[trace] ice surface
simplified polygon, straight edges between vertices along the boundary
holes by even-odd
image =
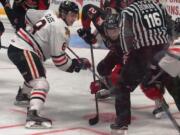
[[[26,117],[26,108],[17,107],[13,105],[14,100],[19,86],[22,84],[23,80],[21,76],[15,67],[8,59],[5,49],[1,49],[0,52],[0,120],[0,135],[106,135],[110,134],[110,130],[109,126],[113,121],[115,117],[114,103],[112,99],[99,102],[100,121],[97,125],[91,126],[88,123],[88,119],[95,115],[95,108],[94,95],[90,95],[89,86],[90,83],[93,79],[91,71],[83,71],[79,73],[66,73],[59,70],[52,64],[51,60],[47,61],[45,64],[47,71],[47,78],[50,84],[50,91],[44,108],[42,112],[43,115],[53,120],[53,128],[46,130],[29,130],[24,128],[24,125]],[[154,108],[154,103],[150,100],[146,98],[143,94],[140,89],[137,88],[131,95],[132,105],[132,123],[129,128],[129,135],[177,135],[176,130],[171,123],[168,118],[164,118],[159,120],[155,119],[151,113]],[[171,112],[180,123],[180,116],[175,106],[171,97],[166,93],[165,97],[169,104]],[[90,50],[81,48],[71,48],[81,57],[86,57],[90,58]],[[96,64],[107,54],[107,50],[102,50],[96,49],[94,52]],[[2,44],[8,47],[8,42],[9,38],[14,34],[6,32],[2,37]]]

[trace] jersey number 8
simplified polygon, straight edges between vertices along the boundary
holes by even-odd
[[[43,19],[44,20],[40,20],[33,26],[33,30],[32,34],[34,34],[43,27],[46,23],[47,22]]]

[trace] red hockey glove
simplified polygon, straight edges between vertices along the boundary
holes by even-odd
[[[161,90],[156,87],[150,87],[146,88],[141,84],[140,86],[145,95],[149,98],[153,100],[160,99],[164,98],[163,97]]]
[[[91,45],[91,44],[95,44],[97,41],[96,37],[92,34],[90,29],[87,30],[82,28],[81,30],[81,28],[77,30],[78,35],[83,39],[84,39],[85,42]]]
[[[102,86],[100,81],[98,80],[93,81],[95,82],[91,82],[90,86],[91,94],[94,94],[98,92],[98,91],[102,89],[102,87],[100,86]]]

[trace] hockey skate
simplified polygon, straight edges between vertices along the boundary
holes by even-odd
[[[162,106],[160,102],[159,103],[157,102],[159,101],[155,101],[156,103],[156,105],[159,104],[161,105],[158,105],[160,107],[155,108],[152,113],[155,117],[156,119],[160,119],[166,116],[166,112],[163,110]],[[169,109],[169,105],[165,102],[166,108]]]
[[[101,90],[96,93],[96,97],[100,100],[102,100],[110,97],[111,95],[110,91],[111,90],[103,89]]]
[[[29,106],[29,103],[30,99],[28,95],[29,94],[22,93],[22,89],[23,88],[19,87],[18,94],[17,92],[15,103],[14,101],[14,105],[21,106]]]
[[[128,132],[128,127],[126,126],[121,126],[117,124],[111,124],[110,128],[111,126],[111,135],[128,135],[127,130]]]
[[[29,129],[47,129],[52,127],[52,121],[46,118],[40,117],[37,112],[37,110],[28,110],[27,115],[26,123],[25,127]]]

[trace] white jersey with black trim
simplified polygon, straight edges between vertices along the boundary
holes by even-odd
[[[25,17],[26,24],[31,26],[32,28],[33,26],[34,25],[43,17],[45,12],[47,11],[45,10],[38,10],[38,13],[37,10],[33,9],[28,9],[30,10],[27,10]]]
[[[17,32],[15,37],[11,40],[10,44],[18,48],[31,51],[35,53],[44,61],[47,59],[52,57],[54,64],[59,67],[63,70],[66,70],[71,66],[72,62],[65,52],[65,50],[68,44],[69,44],[70,32],[67,25],[66,24],[62,19],[57,17],[57,16],[53,11],[49,10],[43,10],[45,11],[39,10],[32,10],[32,9],[28,11],[26,15],[26,19],[30,22],[33,27],[30,31],[28,31],[21,29]]]
[[[178,75],[180,78],[180,37],[176,40],[174,40],[173,45],[172,45],[168,48],[167,52],[163,58],[162,58],[158,64],[163,70],[173,77],[177,77]]]

